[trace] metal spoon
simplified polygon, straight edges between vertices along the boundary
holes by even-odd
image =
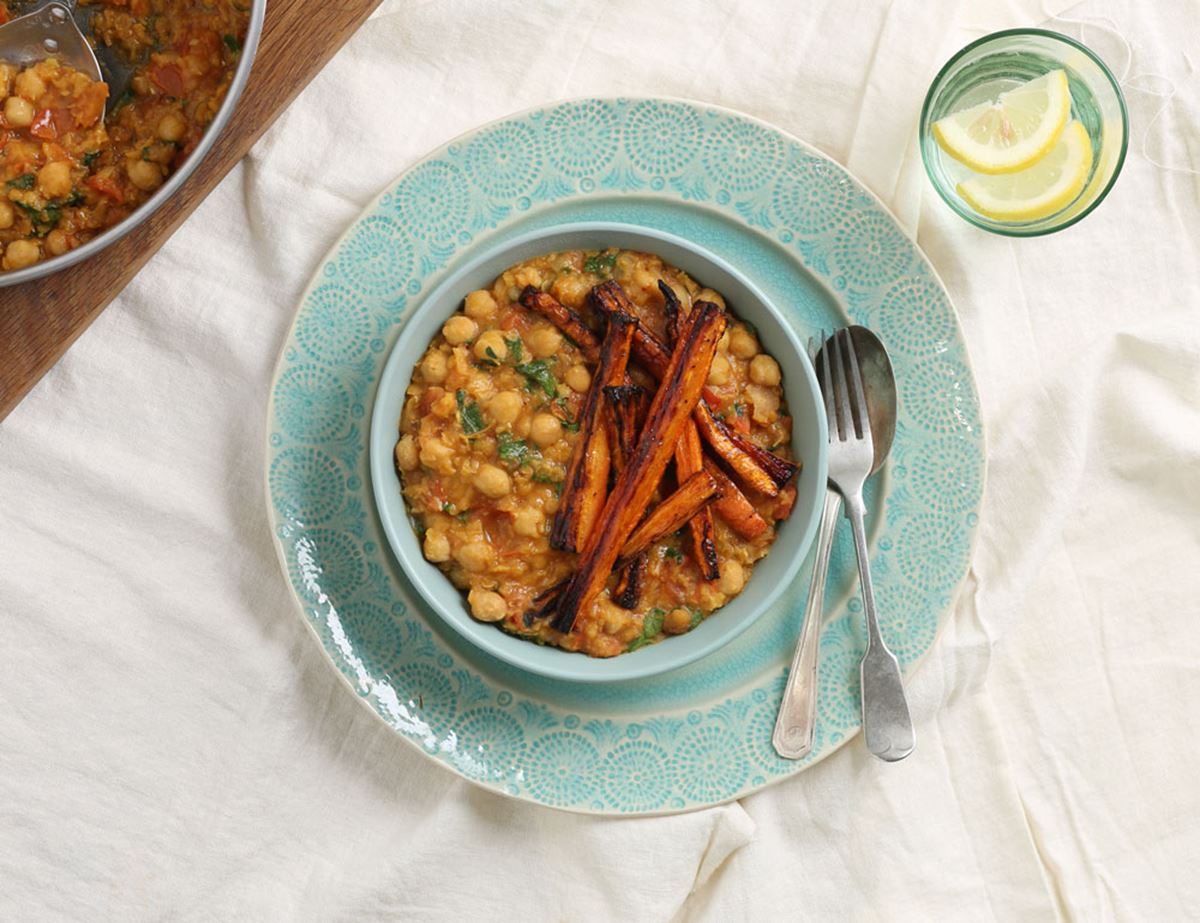
[[[772,740],[776,751],[784,758],[801,759],[811,751],[814,740],[818,683],[818,652],[828,568],[837,519],[842,505],[841,494],[832,488],[827,488],[818,534],[814,572],[804,612],[801,633],[793,659]],[[886,350],[874,333],[863,327],[852,325],[849,329],[859,360],[872,432],[874,449],[872,473],[878,471],[889,453],[893,441],[897,414],[897,399],[894,375]],[[819,381],[824,381],[823,371],[832,341],[826,341],[813,359]]]
[[[52,0],[0,27],[0,60],[24,67],[52,57],[98,81],[107,83],[109,90],[109,102],[120,98],[128,86],[132,72],[132,63],[123,59],[112,49],[102,46],[97,52],[85,37],[84,31],[89,29],[91,11],[77,8],[73,0]],[[35,5],[18,1],[9,4],[15,9],[28,9]]]

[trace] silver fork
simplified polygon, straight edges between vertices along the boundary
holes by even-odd
[[[817,538],[815,565],[803,616],[801,631],[782,698],[773,737],[773,744],[779,755],[789,759],[801,759],[810,752],[814,741],[818,687],[818,657],[825,591],[832,544],[842,500],[839,492],[827,487]],[[815,371],[819,352],[826,339],[823,329],[819,340],[808,339],[809,358]]]
[[[829,430],[828,477],[845,501],[845,513],[850,522],[859,566],[863,605],[867,628],[867,647],[860,665],[863,727],[867,746],[871,753],[886,761],[897,761],[909,755],[915,746],[915,735],[903,687],[898,661],[886,646],[879,629],[871,579],[864,523],[865,511],[862,488],[873,467],[873,443],[862,380],[853,340],[848,330],[842,329],[835,334],[832,350],[827,348],[823,382]]]

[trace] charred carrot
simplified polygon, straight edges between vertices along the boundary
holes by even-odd
[[[602,589],[628,538],[633,532],[674,451],[674,446],[698,401],[719,340],[726,326],[725,314],[715,304],[699,303],[689,315],[682,332],[680,347],[672,355],[648,412],[645,425],[639,441],[607,500],[580,556],[579,567],[561,598],[557,609],[561,631],[570,631],[579,613],[586,612]]]
[[[547,319],[575,343],[589,362],[595,363],[599,362],[601,343],[578,313],[560,303],[554,297],[531,286],[527,286],[522,292],[519,299],[523,306]]]
[[[713,504],[715,509],[734,531],[744,538],[754,539],[768,529],[768,524],[746,497],[712,459],[706,457],[703,461],[705,470],[716,480],[721,490],[721,495]]]
[[[693,558],[703,578],[710,581],[720,578],[719,560],[715,540],[715,528],[711,509],[706,504],[687,522]],[[675,467],[677,480],[681,484],[694,475],[703,471],[703,452],[694,421],[689,420],[675,449]],[[660,279],[658,285],[664,300],[667,336],[673,347],[678,344],[680,326],[683,320],[680,303],[673,289]]]
[[[681,483],[679,487],[648,514],[627,538],[621,550],[620,560],[629,559],[681,528],[701,509],[718,494],[719,488],[716,481],[708,472],[701,470]]]
[[[620,384],[624,378],[634,334],[639,325],[635,318],[623,313],[608,316],[608,329],[599,354],[599,366],[593,378],[579,415],[580,430],[569,461],[558,508],[552,524],[550,543],[552,547],[569,551],[579,551],[584,545],[605,502],[611,459],[611,450],[606,423],[607,403],[604,399],[604,387]]]
[[[717,403],[715,396],[705,388],[703,392],[704,400],[700,401],[694,411],[695,422],[701,436],[717,455],[727,463],[749,488],[769,496],[776,496],[780,486],[772,475],[763,468],[751,453],[730,434],[728,428],[720,427],[707,402]],[[633,349],[634,357],[655,377],[661,379],[670,358],[670,351],[659,337],[642,324],[634,338]],[[630,313],[634,309],[617,281],[608,281],[592,291],[592,302],[600,313],[608,314],[613,312]],[[780,458],[782,464],[789,464]]]

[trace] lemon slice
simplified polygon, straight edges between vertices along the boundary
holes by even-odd
[[[1024,169],[1048,153],[1055,145],[1068,121],[1071,101],[1065,70],[1059,68],[1000,95],[998,101],[979,105],[950,115],[934,123],[932,129],[934,137],[945,152],[979,173],[1000,174]]]
[[[1058,142],[1043,158],[1024,170],[1003,175],[977,176],[960,183],[957,188],[958,194],[980,214],[993,219],[1007,221],[1030,221],[1048,216],[1067,206],[1082,191],[1090,172],[1093,159],[1091,143],[1086,131],[1080,121],[1070,121]]]

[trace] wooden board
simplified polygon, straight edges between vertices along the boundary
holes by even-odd
[[[52,275],[24,284],[0,289],[0,417],[1,421],[179,226],[376,7],[379,0],[268,0],[263,32],[249,81],[231,120],[204,161],[174,196],[132,233],[91,258]]]

